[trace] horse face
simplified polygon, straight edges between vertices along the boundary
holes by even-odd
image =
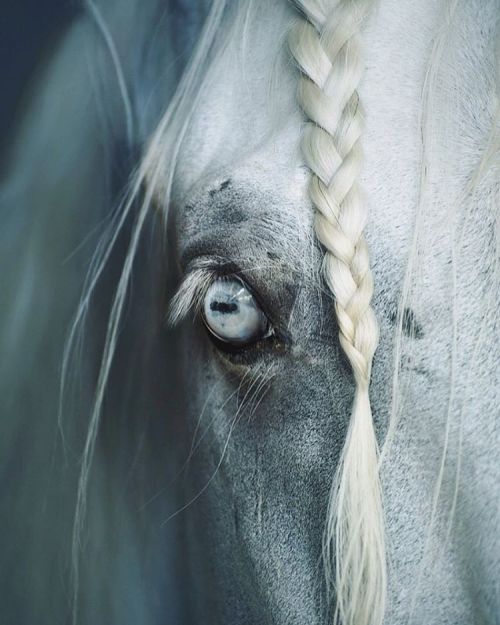
[[[211,68],[206,88],[191,120],[177,165],[170,217],[172,266],[178,268],[178,284],[203,265],[216,275],[235,277],[248,289],[273,331],[271,337],[231,348],[214,339],[200,315],[178,327],[172,353],[177,368],[178,408],[189,458],[186,480],[179,507],[186,505],[186,557],[193,594],[192,613],[195,620],[209,613],[213,622],[322,623],[327,612],[321,561],[321,542],[329,490],[345,436],[353,393],[353,380],[339,348],[332,299],[320,278],[322,254],[313,236],[313,211],[307,196],[308,172],[302,167],[299,146],[302,119],[295,105],[295,76],[277,33],[285,32],[290,19],[287,9],[269,8],[269,15],[250,26],[251,54],[231,49]],[[400,385],[405,388],[404,418],[384,468],[384,489],[393,578],[389,623],[400,623],[412,609],[415,584],[427,598],[416,612],[429,623],[468,623],[474,610],[459,549],[441,547],[448,520],[434,517],[434,537],[427,539],[426,529],[433,515],[433,490],[439,473],[445,434],[444,418],[450,395],[450,255],[436,250],[435,235],[420,247],[428,263],[420,269],[420,286],[402,318]],[[381,328],[381,339],[374,366],[371,393],[379,439],[385,435],[391,409],[395,312],[402,287],[420,181],[420,94],[425,63],[424,50],[431,47],[439,10],[427,3],[414,7],[386,3],[366,32],[366,48],[370,62],[361,92],[367,113],[363,183],[371,217],[367,230],[376,281],[374,305]],[[445,232],[448,200],[437,193],[429,204],[432,208],[421,232]],[[460,170],[466,175],[467,163],[459,158],[466,146],[451,154],[447,145],[433,157],[453,160],[455,167],[446,191],[460,193]],[[393,48],[404,49],[410,43],[408,58],[387,76],[387,61]],[[426,551],[437,554],[429,578],[418,576]],[[435,102],[445,110],[446,93]],[[268,94],[277,74],[279,86]]]
[[[187,453],[192,446],[187,471],[188,479],[179,506],[195,500],[185,511],[188,552],[195,587],[194,618],[210,613],[214,622],[256,623],[271,619],[278,623],[320,623],[325,612],[321,541],[333,468],[337,463],[347,425],[352,389],[349,371],[339,351],[332,299],[319,278],[322,254],[313,236],[313,212],[307,197],[308,172],[301,164],[299,145],[301,118],[294,101],[294,74],[289,67],[280,80],[279,99],[267,100],[273,60],[284,56],[283,43],[276,41],[276,29],[283,33],[287,23],[274,20],[260,36],[262,60],[247,74],[229,54],[212,72],[204,103],[196,111],[177,166],[171,213],[172,266],[178,267],[177,284],[188,278],[198,266],[209,267],[216,275],[236,276],[250,292],[272,329],[272,336],[241,346],[226,345],[214,338],[204,322],[202,310],[176,329],[175,359],[178,364],[180,413],[185,424]]]

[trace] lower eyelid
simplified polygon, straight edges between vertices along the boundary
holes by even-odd
[[[251,364],[259,360],[269,352],[265,348],[266,342],[273,341],[273,335],[245,344],[237,345],[220,340],[214,334],[207,330],[207,334],[215,350],[223,355],[231,361],[237,360],[241,364]]]

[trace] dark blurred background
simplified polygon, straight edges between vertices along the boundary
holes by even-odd
[[[11,0],[2,3],[0,25],[0,52],[2,76],[2,84],[0,102],[0,135],[1,139],[0,150],[2,154],[11,137],[13,127],[29,96],[29,86],[33,75],[49,56],[59,40],[66,27],[81,9],[79,0]]]

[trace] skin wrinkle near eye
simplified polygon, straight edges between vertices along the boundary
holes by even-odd
[[[282,258],[283,269],[288,268],[302,274],[312,272],[315,265],[312,258],[305,258],[301,251],[310,246],[308,241],[304,241],[304,236],[309,237],[309,230],[302,221],[310,222],[311,218],[310,211],[304,207],[304,215],[296,215],[294,220],[289,217],[294,214],[292,210],[286,219],[283,210],[284,197],[277,195],[275,190],[262,190],[257,192],[253,185],[241,173],[239,179],[235,177],[228,178],[222,175],[218,176],[218,181],[206,178],[181,194],[175,203],[174,216],[176,229],[185,233],[182,243],[206,246],[213,236],[215,252],[221,240],[225,238],[226,257],[235,259],[242,249],[262,251],[263,260],[274,260],[265,254],[269,251],[274,258]],[[180,250],[179,257],[183,256],[184,250]],[[236,243],[233,249],[230,249],[232,243]],[[294,196],[287,201],[295,200]],[[252,166],[252,173],[256,165]]]

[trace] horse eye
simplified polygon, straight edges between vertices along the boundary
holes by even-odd
[[[241,346],[247,345],[261,339],[266,338],[272,334],[271,326],[266,316],[247,287],[238,279],[232,277],[215,279],[206,292],[203,305],[203,312],[205,324],[210,332],[219,340],[232,345]]]

